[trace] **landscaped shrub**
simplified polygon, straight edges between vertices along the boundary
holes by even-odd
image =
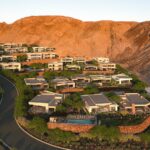
[[[67,142],[77,140],[77,138],[75,134],[71,132],[61,131],[63,130],[57,129],[52,129],[48,131],[48,137],[50,140]]]
[[[92,128],[90,132],[92,135],[101,139],[105,139],[109,140],[114,141],[119,139],[120,135],[119,129],[116,127],[107,127],[103,125],[101,126],[96,126],[93,128]]]
[[[29,122],[28,126],[30,130],[31,129],[38,133],[43,134],[45,134],[43,133],[48,131],[47,124],[45,120],[39,117],[35,117]]]

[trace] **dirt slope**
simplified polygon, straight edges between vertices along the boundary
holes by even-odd
[[[139,23],[135,22],[118,22],[108,21],[86,22],[68,17],[58,16],[31,16],[33,17],[28,17],[18,20],[12,24],[0,23],[0,42],[16,42],[37,44],[41,45],[46,46],[56,47],[58,54],[62,56],[70,55],[71,56],[105,56],[110,57],[114,61],[123,63],[131,69],[139,73],[145,77],[148,77],[149,73],[150,63],[150,21],[146,22]]]

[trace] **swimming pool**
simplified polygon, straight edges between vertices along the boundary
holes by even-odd
[[[68,122],[66,123],[79,124],[94,124],[95,122],[95,120],[86,120],[74,119],[70,119],[66,121]]]

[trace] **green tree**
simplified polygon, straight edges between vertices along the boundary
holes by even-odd
[[[21,56],[17,56],[17,61],[20,62],[25,62],[27,59],[27,55],[19,55]]]
[[[87,86],[84,90],[84,94],[94,94],[99,93],[99,91],[98,87],[97,87],[94,85],[91,85]]]
[[[38,63],[35,63],[31,64],[31,67],[35,69],[42,69],[47,68],[47,64]]]
[[[60,112],[66,112],[71,109],[73,111],[81,112],[79,111],[82,110],[84,106],[84,104],[79,93],[75,93],[77,94],[72,94],[65,99],[61,105],[57,106],[57,109],[56,110]]]
[[[33,52],[33,49],[30,45],[28,48],[28,52]]]
[[[106,92],[105,95],[106,96],[113,102],[120,103],[121,99],[118,95],[113,92]]]

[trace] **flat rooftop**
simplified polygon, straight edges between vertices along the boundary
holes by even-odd
[[[108,99],[107,97],[102,94],[92,94],[88,95],[83,95],[81,96],[82,100],[90,106],[94,106],[102,104],[110,104],[111,103]]]
[[[44,103],[49,105],[50,106],[56,106],[58,103],[59,102],[61,101],[63,96],[61,94],[57,94],[51,93],[52,94],[46,93],[48,94],[43,93],[45,94],[41,94],[34,97],[30,102],[37,103]]]
[[[24,80],[26,84],[39,84],[43,83],[46,84],[48,82],[42,77],[38,77],[36,78],[25,78]]]
[[[141,105],[148,104],[150,103],[149,101],[139,94],[137,93],[127,93],[126,96],[127,99],[129,104]]]

